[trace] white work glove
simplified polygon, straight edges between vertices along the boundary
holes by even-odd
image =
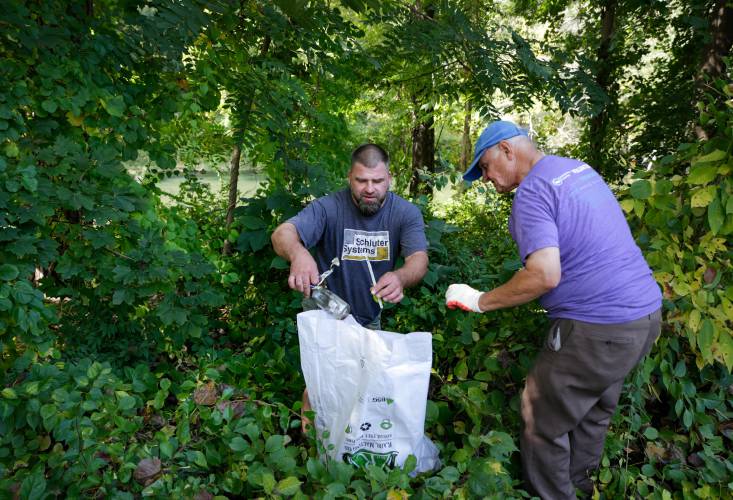
[[[471,311],[479,313],[483,312],[479,307],[479,299],[483,292],[481,292],[465,284],[451,284],[446,291],[446,306],[454,310],[457,307],[467,311]]]

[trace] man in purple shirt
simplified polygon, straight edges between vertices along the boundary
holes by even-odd
[[[520,441],[524,481],[528,489],[542,499],[576,499],[575,487],[588,496],[594,492],[589,475],[599,464],[609,423],[617,405],[625,376],[649,351],[660,332],[661,294],[649,268],[632,236],[622,211],[610,189],[591,167],[578,160],[546,155],[537,150],[524,131],[511,122],[497,121],[487,126],[477,141],[473,161],[463,179],[491,181],[498,192],[510,192],[516,188],[509,225],[524,265],[507,283],[487,292],[478,291],[465,284],[451,284],[446,293],[447,306],[480,313],[523,304],[538,298],[552,322],[543,347],[527,377],[521,400],[523,426]]]

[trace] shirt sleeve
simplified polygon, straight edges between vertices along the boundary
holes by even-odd
[[[402,227],[400,232],[401,236],[400,243],[400,249],[402,257],[406,257],[418,251],[427,251],[428,245],[425,233],[425,224],[421,212],[416,206],[409,204],[405,210]]]
[[[521,260],[525,263],[528,256],[540,249],[550,247],[559,247],[558,227],[556,223],[555,196],[548,184],[540,179],[527,179],[526,185],[522,185],[515,196],[512,209],[512,224],[516,243],[518,247]]]
[[[317,244],[321,239],[325,231],[327,219],[327,211],[323,200],[317,199],[309,204],[295,216],[286,221],[292,223],[295,227],[301,240],[306,248],[311,248]]]

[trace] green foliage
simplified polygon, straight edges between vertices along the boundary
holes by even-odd
[[[382,323],[387,330],[433,332],[434,359],[425,430],[441,450],[442,470],[412,478],[413,459],[402,470],[362,469],[317,459],[324,444],[300,433],[301,378],[295,320],[301,297],[286,286],[288,264],[274,255],[269,240],[272,230],[311,199],[341,185],[351,147],[370,138],[385,143],[403,168],[410,163],[409,135],[416,104],[448,116],[451,104],[471,100],[494,112],[496,88],[523,105],[553,98],[563,110],[589,114],[601,99],[581,64],[576,71],[561,57],[535,58],[536,43],[492,22],[499,6],[450,2],[435,4],[433,20],[393,2],[344,2],[337,8],[326,2],[223,3],[188,0],[173,3],[87,2],[87,6],[9,1],[0,12],[0,86],[0,455],[0,497],[194,497],[523,498],[518,460],[519,393],[547,322],[536,304],[478,316],[444,308],[446,285],[463,281],[486,290],[506,281],[521,265],[505,225],[511,199],[481,187],[468,189],[439,216],[420,198],[432,259],[427,276],[398,306],[387,306]],[[624,188],[622,201],[637,237],[665,291],[665,331],[652,354],[631,377],[612,427],[596,483],[603,497],[724,498],[731,486],[730,333],[731,329],[730,242],[732,219],[730,83],[717,83],[718,93],[700,108],[701,124],[718,131],[710,141],[684,146]],[[269,181],[251,198],[240,200],[232,227],[225,227],[226,202],[195,180],[197,163],[222,163],[240,143],[247,161],[264,169]],[[150,180],[172,174],[182,162],[187,176],[174,206],[162,205]],[[445,163],[423,181],[440,184],[458,153],[445,132],[438,155]],[[149,157],[143,185],[129,175],[123,164]],[[396,186],[407,186],[412,172],[396,167]],[[223,242],[232,242],[236,254],[222,257]],[[547,13],[559,13],[562,2],[550,2]]]
[[[126,353],[128,345],[145,353],[149,343],[180,346],[187,336],[199,337],[209,322],[203,313],[222,301],[206,284],[213,269],[190,247],[167,237],[173,232],[186,239],[196,229],[174,216],[160,218],[147,192],[128,175],[120,162],[134,158],[144,149],[162,170],[174,166],[173,149],[160,141],[160,124],[173,116],[182,91],[173,78],[180,67],[174,60],[219,10],[212,4],[194,2],[145,12],[125,5],[88,13],[79,6],[67,7],[65,2],[46,3],[42,11],[32,11],[21,2],[10,2],[1,13],[4,36],[2,75],[0,142],[5,153],[0,166],[0,225],[3,243],[0,254],[4,269],[0,295],[0,354],[5,367],[12,363],[18,346],[45,351],[53,337],[47,325],[61,320],[57,333],[69,347]],[[44,295],[55,299],[43,302]]]
[[[729,438],[731,372],[731,326],[730,247],[733,230],[733,213],[723,210],[733,191],[730,178],[732,144],[730,98],[733,93],[729,82],[719,82],[716,90],[700,108],[703,121],[714,126],[716,133],[709,141],[681,145],[678,152],[659,161],[653,170],[636,174],[622,191],[621,203],[659,283],[664,292],[664,322],[662,334],[652,354],[629,382],[629,386],[643,390],[627,390],[613,424],[602,465],[597,477],[607,491],[622,495],[634,490],[642,495],[662,494],[672,499],[673,491],[685,498],[718,498],[727,496],[733,476],[730,465],[732,457],[725,440]]]
[[[728,99],[727,104],[720,105],[718,95],[711,94],[708,102],[700,105],[702,120],[716,129],[716,134],[708,141],[682,145],[677,154],[663,158],[654,170],[637,174],[621,203],[635,225],[656,278],[664,290],[667,322],[676,334],[685,337],[696,354],[698,368],[717,362],[726,366],[729,371],[733,368],[733,322],[733,285],[731,281],[731,244],[733,240],[733,185],[730,174],[733,167],[731,152],[733,115],[730,108],[732,88],[729,82],[719,82],[716,91]]]

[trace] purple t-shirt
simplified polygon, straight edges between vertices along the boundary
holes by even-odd
[[[633,238],[621,208],[611,191],[597,172],[587,165],[577,160],[553,156],[544,156],[521,182],[515,194],[509,225],[510,232],[518,246],[522,263],[532,253],[543,248],[552,247],[560,248],[561,278],[559,286],[540,297],[540,303],[548,311],[549,318],[566,318],[601,324],[612,324],[632,321],[657,310],[661,305],[661,293],[649,267]]]
[[[381,310],[370,294],[371,280],[365,258],[371,262],[376,281],[387,272],[393,270],[398,256],[406,257],[418,251],[427,251],[428,247],[422,215],[416,206],[391,192],[387,193],[384,205],[373,216],[363,216],[354,203],[348,188],[313,201],[294,217],[286,221],[294,224],[302,242],[306,248],[316,247],[316,261],[320,272],[326,271],[334,257],[338,257],[341,263],[327,279],[328,288],[349,303],[354,317],[361,325],[370,324],[378,315]]]

